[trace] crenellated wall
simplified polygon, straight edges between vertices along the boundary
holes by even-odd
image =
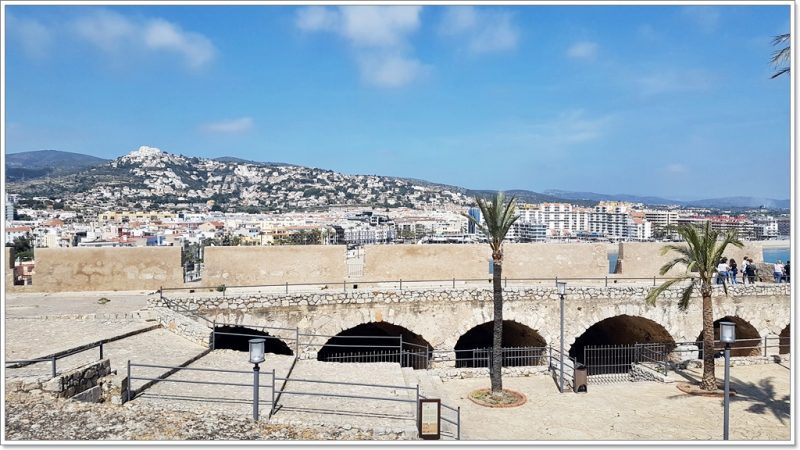
[[[660,252],[665,243],[655,242],[624,242],[619,244],[618,265],[621,269],[620,275],[627,277],[651,277],[658,274],[661,267],[669,261],[679,256],[677,252],[671,251],[662,256]],[[762,262],[762,243],[747,240],[741,249],[734,246],[728,246],[723,256],[735,259],[740,266],[744,256],[748,256],[756,262]],[[675,267],[668,272],[666,276],[675,276],[685,273],[685,266],[681,265]],[[676,241],[675,245],[685,245]]]
[[[30,291],[55,292],[132,290],[155,290],[162,286],[183,286],[183,271],[181,265],[181,249],[177,247],[130,247],[108,248],[78,248],[38,248],[35,252],[35,270]]]
[[[205,247],[203,284],[210,287],[222,285],[232,286],[319,282],[340,282],[346,278],[346,246],[330,246],[314,245],[310,246],[231,247]]]

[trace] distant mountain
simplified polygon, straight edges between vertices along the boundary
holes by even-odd
[[[232,163],[247,164],[255,165],[274,166],[291,166],[298,167],[292,164],[276,162],[262,162],[244,159],[236,157],[228,156],[222,156],[224,157],[211,158],[215,161]]]
[[[636,203],[642,203],[650,205],[675,205],[682,204],[682,202],[659,197],[647,196],[640,196],[625,194],[615,194],[613,195],[590,192],[579,192],[556,190],[545,190],[545,194],[569,200],[584,200],[596,202],[603,201],[620,201]]]
[[[678,205],[688,207],[728,209],[728,208],[753,208],[764,207],[772,209],[788,209],[791,201],[766,198],[760,198],[743,196],[707,199],[691,201],[682,201],[650,196],[640,196],[625,194],[601,194],[590,192],[579,192],[556,190],[545,190],[545,194],[551,195],[570,200],[615,201],[621,201],[646,204],[651,206],[662,205]]]
[[[772,209],[790,209],[790,199],[781,200],[766,198],[762,198],[738,196],[739,197],[729,197],[712,199],[708,199],[686,202],[686,206],[691,206],[703,208],[755,208],[764,207]]]
[[[172,154],[159,149],[144,146],[124,156],[105,163],[60,176],[7,183],[7,191],[28,197],[41,196],[62,199],[73,208],[95,207],[100,208],[142,207],[173,204],[203,203],[213,199],[216,205],[227,210],[260,211],[283,211],[321,208],[336,205],[369,205],[377,207],[433,207],[456,204],[467,205],[471,200],[458,190],[410,182],[399,178],[373,175],[348,175],[328,170],[308,167],[245,162],[237,158],[218,160]]]
[[[547,193],[539,193],[527,190],[504,190],[505,196],[514,196],[519,201],[527,203],[552,203],[567,202],[584,206],[594,206],[597,202],[593,200],[585,199],[571,199],[554,195]],[[482,197],[492,196],[497,192],[493,190],[476,190],[466,189],[466,195],[473,197],[479,196]]]
[[[10,182],[27,179],[33,179],[48,176],[58,176],[105,163],[109,160],[83,154],[53,150],[41,150],[16,153],[7,153],[5,158],[6,164],[6,180]]]

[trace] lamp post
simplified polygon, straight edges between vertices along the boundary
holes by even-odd
[[[720,336],[720,341],[725,344],[724,356],[725,358],[724,385],[724,399],[723,440],[728,440],[729,436],[729,400],[730,388],[729,384],[730,376],[730,345],[735,342],[735,324],[731,322],[719,322]]]
[[[249,339],[249,362],[254,364],[254,380],[253,403],[253,419],[257,421],[259,418],[259,376],[260,372],[259,363],[265,362],[265,339],[262,338]]]
[[[558,292],[560,299],[560,383],[560,392],[564,393],[564,306],[566,287],[566,282],[556,282]]]

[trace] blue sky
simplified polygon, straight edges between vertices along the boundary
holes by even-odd
[[[120,6],[112,7],[46,6],[6,6],[6,152],[53,149],[113,158],[146,144],[174,153],[211,157],[226,155],[264,161],[280,161],[353,173],[412,177],[482,189],[556,189],[656,195],[682,199],[743,195],[789,198],[790,78],[770,79],[771,37],[790,30],[789,6],[541,6],[439,7]]]

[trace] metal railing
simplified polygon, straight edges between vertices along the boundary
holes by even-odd
[[[406,280],[400,279],[363,281],[359,280],[320,281],[301,283],[259,284],[249,285],[228,285],[197,287],[160,287],[158,292],[181,291],[219,291],[223,296],[230,295],[229,291],[238,289],[249,290],[257,289],[272,293],[297,293],[339,290],[341,292],[356,291],[371,287],[388,290],[433,289],[437,288],[448,289],[454,289],[458,287],[471,287],[482,284],[490,288],[493,282],[491,274],[480,278],[463,278]],[[645,284],[656,286],[661,282],[675,279],[675,277],[627,277],[611,274],[601,277],[558,277],[502,278],[503,287],[551,286],[555,289],[555,282],[561,281],[572,282],[575,286],[607,287],[623,282],[630,282],[638,285]]]
[[[590,346],[584,347],[583,358],[583,363],[586,367],[589,381],[599,383],[610,383],[626,381],[630,381],[632,365],[639,363],[639,354],[640,348],[635,344],[631,345],[612,345]]]
[[[104,355],[104,348],[103,348],[105,341],[99,341],[99,342],[82,347],[73,350],[43,358],[19,360],[5,360],[5,368],[8,369],[19,368],[42,362],[49,362],[51,366],[51,374],[54,379],[57,375],[57,361],[95,348],[99,348],[99,355],[98,360],[102,360]]]
[[[548,370],[551,374],[560,392],[563,393],[575,386],[575,368],[578,367],[578,362],[572,357],[565,353],[563,356],[563,387],[561,382],[562,376],[562,371],[561,367],[562,361],[562,356],[559,349],[552,347],[548,347]]]
[[[789,337],[773,336],[766,336],[759,338],[753,338],[737,339],[731,346],[731,354],[733,357],[742,356],[768,356],[768,349],[778,349],[778,354],[783,350],[788,350],[790,339]],[[698,349],[698,358],[702,360],[704,348],[704,341],[685,341],[683,342],[676,342],[675,345],[695,345]],[[714,340],[714,350],[715,356],[720,356],[726,345],[718,340]]]
[[[636,351],[636,362],[640,364],[644,364],[648,366],[652,366],[666,377],[668,369],[668,361],[667,357],[672,345],[663,343],[635,343]]]
[[[259,416],[259,405],[266,404],[270,405],[269,414],[270,418],[275,409],[275,400],[276,394],[275,383],[276,379],[274,370],[268,371],[253,371],[207,368],[195,368],[180,366],[172,366],[151,364],[135,363],[128,360],[127,367],[126,402],[134,399],[145,390],[160,382],[208,385],[219,386],[252,387],[253,391],[252,401],[253,405],[253,417],[257,420]],[[253,376],[253,383],[241,383],[207,380],[197,380],[177,379],[169,378],[173,375],[183,371],[247,374]],[[134,370],[136,368],[149,368],[168,369],[167,373],[157,377],[134,376]],[[260,388],[269,388],[272,393],[268,401],[260,401],[259,392]],[[147,383],[138,389],[133,389],[132,380],[146,381]],[[263,374],[271,379],[271,383],[267,385],[260,383],[260,378]],[[212,402],[216,399],[207,396],[206,399]]]
[[[548,351],[548,347],[502,347],[502,367],[531,366],[546,365]],[[456,362],[456,367],[484,367],[491,368],[493,361],[493,349],[489,347],[485,348],[480,348],[464,350],[455,350]]]

